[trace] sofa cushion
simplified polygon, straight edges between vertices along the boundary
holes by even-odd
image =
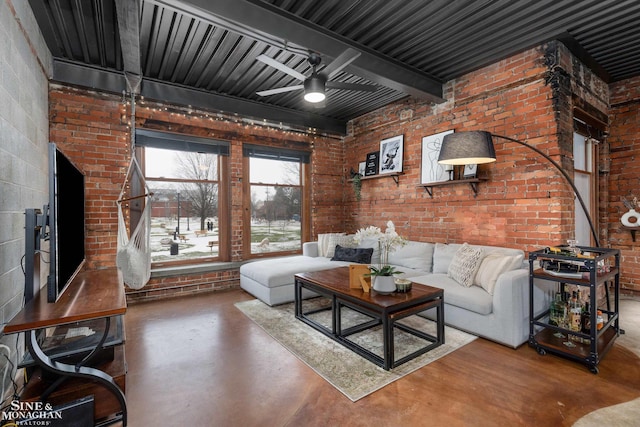
[[[377,238],[366,238],[361,241],[357,246],[359,248],[373,248],[373,252],[371,262],[373,264],[380,264],[380,249]]]
[[[391,264],[409,268],[426,272],[431,272],[432,268],[432,263],[434,248],[434,244],[428,243],[410,241],[405,245],[396,249],[393,251],[389,252],[389,263]]]
[[[447,275],[465,287],[471,287],[484,256],[484,250],[478,247],[473,247],[465,243],[457,250],[449,265]]]
[[[485,256],[476,274],[473,284],[481,287],[486,290],[489,294],[493,295],[496,282],[499,276],[504,273],[510,271],[520,268],[522,266],[523,258],[523,254],[517,254],[507,255],[506,253],[498,251],[494,251]]]
[[[281,257],[261,260],[244,264],[240,268],[240,274],[250,278],[263,285],[270,288],[292,284],[294,283],[294,275],[298,273],[305,272],[318,271],[343,266],[348,266],[350,262],[332,261],[323,257],[314,258],[300,255],[289,257]]]
[[[461,285],[445,274],[431,274],[411,278],[412,282],[436,287],[444,290],[444,303],[465,309],[482,315],[486,315],[493,312],[493,297],[480,287],[472,286],[468,288]],[[445,322],[446,320],[446,307],[445,309]]]
[[[371,261],[371,257],[373,252],[373,248],[356,248],[344,247],[337,245],[335,249],[334,255],[331,259],[331,261],[346,261],[358,263],[363,264],[369,264]]]
[[[318,256],[322,257],[326,257],[326,255],[329,243],[329,239],[331,236],[340,235],[344,235],[347,233],[325,233],[321,234],[318,234]],[[335,248],[335,243],[334,246]]]
[[[334,256],[336,246],[340,246],[344,248],[349,248],[357,246],[353,239],[353,235],[331,235],[328,239],[328,243],[325,255],[325,257],[330,258]]]
[[[448,271],[449,265],[453,257],[457,251],[461,246],[461,244],[452,244],[436,243],[435,245],[433,259],[433,268],[432,266],[433,273],[447,273]]]

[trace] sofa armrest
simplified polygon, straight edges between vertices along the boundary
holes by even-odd
[[[319,255],[318,242],[307,242],[303,243],[303,255],[305,256],[314,257],[318,257]]]
[[[527,339],[529,332],[529,269],[518,269],[501,274],[498,279],[494,291],[494,313],[503,320],[505,328],[505,333],[509,336],[508,341],[515,343],[522,342]],[[535,280],[534,285],[534,314],[536,315],[541,313],[548,308],[549,300],[549,284]]]

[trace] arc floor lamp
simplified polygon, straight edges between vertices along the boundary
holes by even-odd
[[[448,134],[444,137],[441,148],[438,163],[449,165],[458,165],[490,163],[496,161],[496,156],[493,141],[493,137],[500,138],[525,146],[539,154],[551,163],[562,175],[570,185],[583,210],[591,230],[596,247],[600,247],[598,236],[587,208],[572,179],[566,171],[555,161],[545,153],[539,149],[525,142],[505,136],[499,135],[495,135],[485,131],[468,131],[466,132],[457,132]]]

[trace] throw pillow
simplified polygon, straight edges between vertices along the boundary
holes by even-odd
[[[334,256],[335,249],[337,245],[344,247],[355,247],[355,243],[353,239],[353,235],[330,235],[328,241],[328,243],[325,255],[325,257],[330,258]]]
[[[362,264],[369,264],[371,261],[371,257],[373,253],[373,248],[355,248],[343,247],[337,244],[334,255],[331,259],[331,261],[345,261],[357,263]]]
[[[493,295],[495,286],[498,278],[503,273],[517,269],[522,266],[523,259],[523,255],[508,255],[497,252],[493,252],[486,255],[481,264],[475,276],[474,284],[481,287],[486,290],[489,294]]]
[[[452,244],[436,243],[434,250],[433,261],[433,273],[442,273],[447,274],[451,261],[458,250],[462,246],[459,244]]]
[[[465,287],[470,287],[473,283],[474,279],[482,261],[484,253],[482,248],[476,248],[472,247],[466,243],[464,243],[455,254],[448,269],[447,275]]]
[[[413,242],[409,241],[406,245],[397,248],[389,253],[389,263],[392,265],[397,265],[422,271],[427,272],[431,272],[434,247],[433,243]]]
[[[325,233],[321,234],[318,234],[318,255],[321,257],[326,257],[329,241],[330,236],[335,235],[345,235],[345,233]]]

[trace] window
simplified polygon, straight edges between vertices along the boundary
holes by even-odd
[[[308,227],[307,213],[304,207],[307,199],[304,183],[309,157],[309,153],[282,149],[245,145],[244,149],[245,163],[245,177],[248,177],[248,186],[245,186],[245,202],[249,207],[249,214],[245,219],[245,224],[249,224],[249,232],[245,234],[244,246],[245,252],[250,256],[271,255],[277,253],[291,253],[300,252],[302,243],[307,236],[306,231]]]
[[[151,232],[150,236],[152,263],[158,264],[199,262],[226,259],[225,252],[228,236],[227,196],[224,191],[226,157],[228,156],[228,143],[183,135],[177,135],[139,129],[136,133],[136,152],[147,183],[153,193],[151,200]]]
[[[595,209],[595,178],[593,173],[594,167],[594,156],[595,144],[592,143],[593,140],[577,133],[574,133],[573,138],[574,170],[574,183],[589,212],[589,216],[593,219],[593,212],[597,212]],[[586,216],[579,202],[576,199],[575,208],[575,238],[582,246],[592,246],[595,242],[592,241],[592,233]]]

